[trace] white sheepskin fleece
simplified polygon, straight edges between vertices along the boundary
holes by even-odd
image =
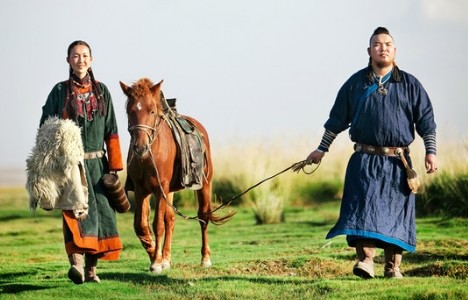
[[[88,190],[84,167],[84,153],[80,128],[71,120],[65,120],[50,116],[38,130],[36,137],[36,143],[26,161],[27,169],[27,179],[26,188],[29,194],[29,205],[31,210],[35,210],[38,206],[46,210],[58,209],[69,210],[74,210],[75,216],[78,218],[86,217],[88,208]]]

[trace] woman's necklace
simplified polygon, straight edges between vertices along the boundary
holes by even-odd
[[[377,90],[379,94],[383,95],[387,95],[388,91],[384,86],[384,85],[389,79],[392,72],[390,72],[384,76],[380,77],[377,77],[377,75],[375,73],[373,74],[376,81],[377,80],[378,82],[378,90]]]

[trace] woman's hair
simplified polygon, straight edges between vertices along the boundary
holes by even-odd
[[[92,56],[92,52],[91,48],[87,42],[81,40],[77,40],[73,42],[69,45],[67,52],[67,57],[70,57],[71,52],[74,47],[80,45],[86,46],[89,50],[91,56]]]
[[[78,105],[77,101],[70,101],[77,96],[73,92],[73,70],[71,66],[69,68],[69,77],[67,85],[67,97],[65,107],[67,113],[70,118],[74,119],[76,118],[77,106]],[[103,96],[102,92],[96,80],[93,72],[90,67],[87,71],[90,77],[92,85],[92,89],[96,99],[99,113],[104,116],[106,113],[106,105]],[[80,40],[76,40],[69,45],[67,51],[67,58],[69,58],[73,48],[79,45],[82,45],[88,48],[90,56],[92,57],[92,52],[91,48],[87,42]]]

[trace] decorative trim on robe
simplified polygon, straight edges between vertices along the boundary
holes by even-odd
[[[73,240],[64,242],[67,254],[70,255],[74,253],[90,253],[99,255],[99,258],[103,260],[118,260],[120,256],[123,246],[119,237],[109,237],[104,239],[100,239],[96,236],[82,236],[81,227],[79,221],[73,216],[73,211],[65,210],[63,212],[63,227],[64,233],[67,227],[72,232]]]

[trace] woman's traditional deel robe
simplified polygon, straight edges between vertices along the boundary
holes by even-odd
[[[86,113],[82,116],[77,116],[75,121],[82,131],[83,146],[85,153],[106,150],[106,154],[101,158],[85,159],[86,178],[88,183],[89,193],[88,203],[89,207],[89,216],[81,222],[75,219],[72,211],[63,210],[63,225],[66,254],[79,253],[88,253],[100,255],[101,259],[112,260],[117,260],[123,247],[118,233],[115,212],[106,197],[101,177],[109,171],[119,171],[123,169],[122,157],[115,114],[111,96],[106,86],[102,83],[98,83],[105,99],[107,113],[104,117],[97,110],[93,113],[91,121],[86,117]],[[42,125],[45,120],[51,116],[66,118],[64,111],[65,100],[67,95],[67,82],[60,82],[53,87],[44,106],[40,124]]]
[[[407,251],[414,251],[416,243],[415,208],[415,196],[407,186],[405,169],[400,159],[394,156],[386,156],[355,152],[351,156],[347,167],[339,219],[327,235],[327,239],[339,235],[347,235],[348,245],[353,246],[356,238],[371,238],[377,240],[377,247],[384,247],[385,243],[395,245]],[[415,128],[418,135],[435,134],[436,129],[431,102],[425,90],[415,77],[400,70],[401,81],[396,81],[392,78],[384,85],[388,92],[385,96],[375,91],[364,100],[358,115],[349,131],[350,137],[353,142],[376,146],[409,146],[415,138]],[[366,68],[359,71],[349,78],[339,91],[325,128],[337,134],[349,127],[361,97],[369,85]],[[411,162],[407,155],[407,161]]]

